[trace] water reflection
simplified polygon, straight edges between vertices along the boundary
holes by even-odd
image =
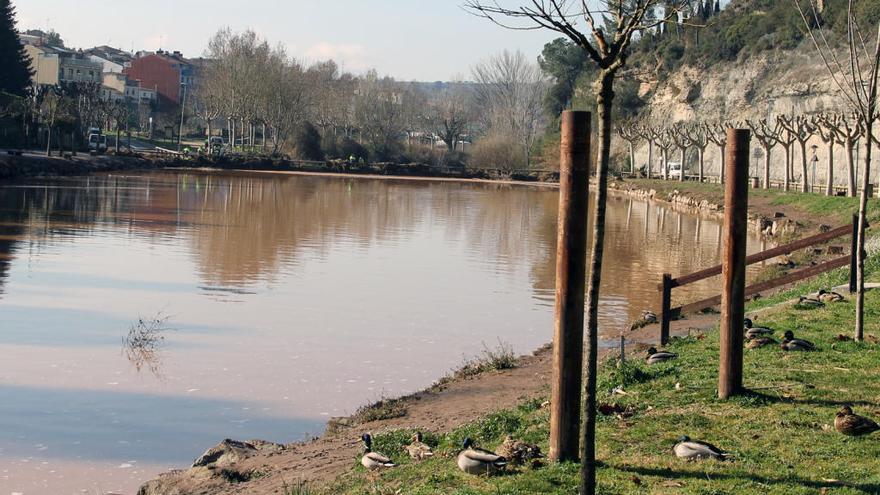
[[[548,341],[552,333],[557,194],[554,189],[493,184],[238,173],[166,173],[41,180],[0,188],[0,351],[9,358],[0,367],[0,403],[20,405],[0,408],[0,424],[18,424],[16,430],[44,445],[60,430],[83,435],[104,429],[103,411],[125,414],[144,400],[161,405],[168,415],[140,414],[138,427],[127,425],[114,436],[140,438],[153,431],[168,444],[150,452],[103,443],[121,441],[99,432],[88,446],[71,450],[63,441],[54,449],[29,453],[35,461],[61,459],[73,468],[108,458],[154,464],[192,458],[224,436],[299,440],[305,427],[349,411],[365,401],[421,389],[461,360],[500,338],[525,353]],[[611,197],[600,324],[603,334],[611,339],[644,309],[660,305],[656,286],[663,271],[680,274],[718,263],[720,224],[646,203]],[[134,319],[159,312],[170,316],[161,380],[138,372],[119,354],[120,342]],[[204,424],[216,429],[186,434],[186,423],[175,423],[175,414],[196,406]],[[47,421],[39,411],[55,411],[67,393],[99,396]],[[718,282],[709,280],[676,291],[676,297],[688,301],[712,293]],[[0,435],[0,464],[18,456],[26,443]],[[14,478],[0,476],[0,490],[15,491],[21,481],[41,475],[23,465]],[[98,488],[70,474],[50,491]],[[233,402],[239,423],[226,423],[223,403]],[[147,479],[156,473],[146,469],[135,478]],[[269,410],[274,420],[261,422]]]

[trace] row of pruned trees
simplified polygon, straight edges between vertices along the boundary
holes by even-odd
[[[617,135],[628,144],[631,173],[636,169],[635,149],[640,142],[648,143],[648,165],[645,172],[650,178],[655,148],[661,153],[661,176],[665,179],[669,178],[669,153],[677,151],[684,171],[688,150],[696,150],[698,170],[695,175],[703,182],[705,175],[704,159],[707,147],[713,144],[718,147],[720,178],[724,176],[724,148],[726,144],[726,128],[731,127],[747,127],[751,130],[754,141],[763,152],[762,186],[769,189],[771,182],[771,163],[774,149],[781,148],[784,153],[783,189],[789,190],[796,176],[795,169],[799,164],[800,172],[800,186],[803,191],[813,191],[808,167],[811,160],[808,143],[819,139],[827,146],[826,180],[825,191],[827,195],[834,195],[835,146],[843,147],[846,159],[846,180],[848,195],[855,196],[857,192],[855,151],[867,135],[866,127],[857,116],[835,113],[824,113],[812,115],[780,115],[773,119],[748,119],[742,122],[679,122],[669,126],[653,126],[635,123],[625,123],[616,127]],[[677,178],[684,181],[685,175],[683,170]]]

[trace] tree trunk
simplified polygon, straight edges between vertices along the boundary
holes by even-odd
[[[633,175],[635,170],[635,162],[634,147],[634,143],[631,141],[629,141],[630,159],[630,174]]]
[[[115,149],[115,153],[118,155],[120,151],[120,147],[121,129],[118,121],[116,124],[116,136]]]
[[[679,181],[682,182],[684,181],[685,173],[686,154],[687,148],[680,148],[680,168]]]
[[[211,119],[206,119],[207,146],[206,152],[208,155],[212,155],[212,142],[211,144],[212,130]]]
[[[725,170],[726,166],[725,157],[725,144],[719,145],[720,151],[719,155],[720,169],[720,178],[719,183],[723,185],[725,182]]]
[[[834,196],[834,185],[833,187],[834,179],[834,144],[833,137],[831,142],[830,140],[828,151],[828,159],[826,179],[827,181],[825,193],[826,193],[826,196]]]
[[[791,148],[790,144],[785,146],[785,166],[784,187],[784,191],[788,192],[790,189],[790,184],[791,174],[790,170],[791,158]]]
[[[47,136],[47,141],[46,156],[51,158],[52,131],[52,130],[51,126],[47,126],[48,133]]]
[[[764,161],[764,189],[770,189],[770,176],[771,154],[771,147],[765,145],[764,150],[765,154]]]
[[[872,148],[871,132],[873,128],[873,118],[866,123],[867,136],[865,150],[863,177],[859,208],[858,236],[856,260],[856,281],[857,289],[856,310],[855,341],[862,341],[864,337],[865,271],[865,260],[867,253],[865,249],[867,220],[867,202],[869,198],[870,171]]]
[[[705,149],[698,146],[698,151],[699,173],[699,181],[701,184],[704,180],[704,153]]]
[[[598,135],[599,145],[597,159],[597,205],[595,213],[592,241],[592,254],[587,292],[587,337],[585,341],[586,362],[583,425],[582,432],[580,480],[579,495],[594,495],[596,491],[596,406],[599,292],[601,280],[601,271],[603,262],[608,171],[610,158],[612,127],[612,109],[614,73],[603,71],[599,77],[599,91],[597,97],[597,109],[599,126]]]
[[[806,146],[806,141],[800,141],[799,144],[800,144],[802,173],[802,192],[811,192],[810,184],[808,176],[808,164]]]
[[[662,174],[663,180],[668,180],[668,148],[664,147],[661,149],[662,153],[661,160],[662,158]]]
[[[847,185],[847,193],[849,197],[856,197],[855,172],[854,147],[854,141],[848,138],[845,143],[846,148],[848,180]]]
[[[653,160],[653,140],[649,139],[648,142],[648,162],[646,168],[646,176],[649,180],[651,177],[651,171]]]

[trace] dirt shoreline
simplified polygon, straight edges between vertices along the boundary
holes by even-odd
[[[244,452],[226,448],[227,457],[209,465],[168,472],[142,486],[138,495],[182,495],[273,494],[286,484],[305,480],[318,486],[331,482],[354,467],[362,449],[359,439],[362,433],[409,429],[443,433],[497,410],[511,408],[529,399],[549,399],[552,351],[548,345],[530,355],[520,357],[515,368],[503,371],[487,372],[471,377],[453,379],[400,399],[407,414],[401,417],[362,423],[343,421],[333,431],[307,442],[280,444],[252,442],[259,448]],[[659,326],[653,325],[627,333],[628,353],[635,359],[639,359],[647,344],[635,342],[652,342],[659,338]],[[717,317],[711,314],[673,322],[672,333],[680,336],[703,332],[717,325]],[[618,355],[619,349],[600,349],[600,359],[611,359]]]

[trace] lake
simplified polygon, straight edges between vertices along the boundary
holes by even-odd
[[[552,339],[557,195],[553,187],[466,182],[257,173],[168,171],[37,180],[0,184],[0,354],[0,493],[133,493],[142,482],[169,468],[187,467],[201,452],[225,438],[296,441],[321,433],[328,417],[348,414],[366,402],[419,390],[471,357],[502,342],[524,355]],[[720,223],[648,203],[611,197],[600,321],[607,345],[645,309],[659,308],[657,285],[663,272],[680,274],[716,264],[720,258]],[[140,319],[158,319],[156,348],[139,360],[124,352],[123,340]],[[718,290],[718,280],[707,280],[676,291],[676,301],[694,300]]]

